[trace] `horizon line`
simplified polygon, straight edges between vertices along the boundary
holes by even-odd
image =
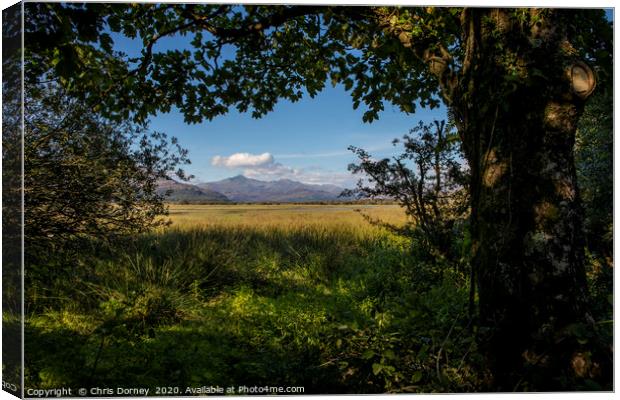
[[[194,177],[186,181],[179,180],[177,176],[168,178],[178,183],[185,184],[189,184],[193,185],[214,183],[233,178],[242,177],[246,179],[251,180],[262,182],[270,182],[289,181],[299,183],[306,185],[316,185],[314,186],[329,185],[334,186],[345,189],[350,187],[348,185],[344,185],[331,182],[324,182],[320,183],[314,182],[304,182],[304,181],[287,178],[281,178],[270,180],[266,180],[253,178],[247,176],[242,173],[239,173],[232,176],[216,180],[206,181],[200,178]]]

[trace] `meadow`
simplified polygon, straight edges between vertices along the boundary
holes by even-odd
[[[86,243],[68,257],[47,260],[55,274],[37,281],[35,265],[29,288],[26,331],[26,388],[45,389],[63,387],[139,387],[152,389],[170,387],[173,394],[186,394],[186,388],[208,386],[304,386],[304,393],[381,393],[385,392],[476,391],[484,381],[484,369],[479,366],[467,312],[468,287],[465,270],[420,259],[411,240],[370,224],[359,212],[396,224],[406,222],[403,210],[395,205],[171,205],[169,227],[110,244]]]
[[[272,205],[264,204],[212,205],[184,205],[170,204],[168,219],[173,229],[189,229],[215,227],[229,227],[251,229],[282,229],[290,231],[295,230],[321,228],[331,230],[338,230],[344,228],[354,231],[358,234],[364,234],[371,235],[377,232],[376,228],[366,222],[361,213],[395,224],[402,224],[406,222],[406,216],[402,208],[397,205],[371,205],[361,204],[357,205],[341,204],[328,205],[322,204],[284,204]]]

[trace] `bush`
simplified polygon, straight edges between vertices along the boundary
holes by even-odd
[[[412,237],[423,251],[434,259],[446,257],[452,260],[458,260],[459,254],[454,252],[453,243],[456,231],[467,215],[468,203],[468,193],[465,187],[467,176],[460,153],[457,134],[444,121],[426,125],[422,122],[403,137],[404,153],[392,159],[375,160],[365,150],[351,146],[350,150],[354,152],[360,160],[360,164],[351,164],[348,169],[355,174],[363,174],[364,178],[358,182],[357,189],[345,191],[342,196],[355,196],[374,199],[391,199],[397,201],[405,210],[411,221],[402,228],[367,217],[369,222],[383,226],[395,232]],[[400,140],[394,140],[393,144],[397,145]]]
[[[148,131],[147,127],[126,121],[118,122],[106,120],[80,102],[68,97],[55,86],[27,88],[24,141],[24,180],[26,221],[25,234],[28,263],[39,254],[45,259],[46,251],[59,251],[73,244],[77,244],[76,239],[96,239],[110,241],[116,236],[143,232],[165,223],[159,216],[167,213],[162,194],[157,194],[157,180],[174,173],[181,178],[185,178],[184,172],[178,166],[189,162],[186,151],[179,146],[175,138],[169,140],[164,133]]]

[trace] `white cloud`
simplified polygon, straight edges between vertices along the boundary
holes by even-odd
[[[248,153],[236,153],[226,157],[220,155],[213,157],[211,164],[215,166],[220,166],[228,168],[239,168],[258,167],[273,164],[274,162],[274,158],[270,153],[266,152],[261,154],[255,155]]]
[[[270,180],[287,178],[288,179],[293,179],[300,174],[301,170],[286,166],[285,166],[280,163],[273,163],[265,166],[261,166],[253,168],[246,168],[244,171],[244,175],[248,177],[263,180]]]
[[[303,169],[288,167],[277,162],[266,167],[250,168],[244,170],[243,175],[250,178],[267,181],[282,179],[288,179],[308,184],[330,184],[349,187],[353,186],[357,179],[351,173],[340,173],[318,168],[303,168]]]
[[[215,166],[229,168],[238,168],[243,170],[243,175],[250,178],[266,181],[270,181],[282,179],[288,179],[308,184],[331,184],[349,187],[353,186],[357,178],[348,173],[341,173],[325,170],[319,167],[301,168],[291,167],[275,161],[274,157],[270,153],[266,153],[255,155],[248,153],[236,153],[227,157],[221,156],[217,156],[213,157],[211,164]],[[284,157],[282,158],[296,158],[298,157]]]

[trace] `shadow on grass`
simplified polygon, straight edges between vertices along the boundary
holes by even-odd
[[[81,387],[139,387],[176,386],[185,391],[187,387],[216,386],[303,386],[306,393],[345,393],[351,391],[340,380],[338,370],[332,365],[325,366],[321,350],[325,310],[304,311],[311,317],[287,319],[287,315],[303,315],[304,304],[291,298],[283,304],[275,304],[273,299],[261,298],[257,300],[248,299],[252,306],[236,311],[242,298],[252,291],[242,290],[240,295],[231,295],[227,302],[198,320],[183,321],[175,325],[160,326],[143,335],[133,335],[121,324],[107,332],[97,328],[90,334],[82,334],[70,329],[54,326],[50,329],[30,325],[27,330],[28,339],[26,361],[29,366],[26,383],[28,388]],[[316,303],[323,301],[315,296]]]
[[[388,237],[365,238],[338,231],[318,229],[288,230],[283,229],[209,228],[144,235],[107,249],[96,248],[75,260],[76,277],[55,288],[63,302],[46,306],[47,314],[35,312],[29,320],[26,354],[28,365],[27,386],[40,388],[104,386],[151,387],[159,386],[198,387],[205,385],[234,386],[304,386],[307,393],[350,393],[356,390],[346,386],[336,366],[326,360],[327,334],[338,326],[370,324],[372,311],[358,307],[366,297],[373,298],[390,289],[388,276],[403,264],[403,249],[390,242]],[[58,316],[62,311],[91,318],[77,327]]]

